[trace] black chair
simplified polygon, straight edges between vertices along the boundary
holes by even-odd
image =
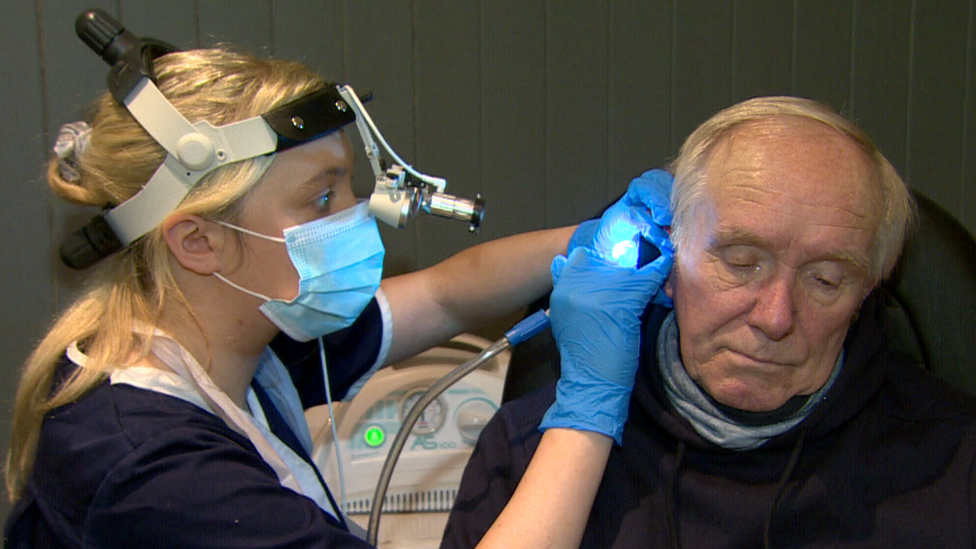
[[[976,394],[976,239],[950,214],[923,194],[912,191],[918,207],[918,225],[909,240],[892,277],[884,285],[904,312],[907,325],[891,335],[893,342],[909,343],[903,349],[930,371],[972,394]]]
[[[920,193],[912,191],[918,208],[918,222],[892,275],[882,286],[889,294],[889,305],[892,311],[891,341],[904,353],[937,375],[976,396],[976,240],[958,220],[934,202]],[[547,330],[513,349],[502,397],[504,402],[540,388],[559,376],[558,353],[551,331]],[[529,313],[548,306],[548,297],[530,306]]]

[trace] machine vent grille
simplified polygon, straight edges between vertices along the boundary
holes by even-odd
[[[382,509],[382,513],[446,512],[450,510],[457,495],[457,489],[441,489],[418,492],[408,492],[389,494],[385,497]],[[353,499],[346,502],[346,513],[351,515],[362,514],[369,514],[372,510],[372,497],[367,498]]]

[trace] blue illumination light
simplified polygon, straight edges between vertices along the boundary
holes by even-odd
[[[633,267],[637,264],[639,248],[634,239],[617,242],[612,248],[610,259],[619,266],[624,267]]]

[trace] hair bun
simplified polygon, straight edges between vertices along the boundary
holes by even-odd
[[[65,180],[71,182],[77,182],[80,178],[79,159],[87,150],[92,129],[87,122],[77,121],[62,125],[53,149],[58,159],[61,177]]]

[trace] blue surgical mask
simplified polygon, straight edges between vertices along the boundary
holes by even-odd
[[[213,273],[217,278],[246,293],[264,300],[259,309],[289,337],[298,341],[308,341],[344,328],[352,324],[374,296],[380,284],[385,251],[374,217],[368,212],[368,202],[362,201],[355,206],[333,215],[283,230],[284,238],[268,236],[226,223],[221,224],[250,235],[285,244],[290,258],[300,277],[298,296],[290,301],[271,298],[244,288],[228,280],[218,273]]]

